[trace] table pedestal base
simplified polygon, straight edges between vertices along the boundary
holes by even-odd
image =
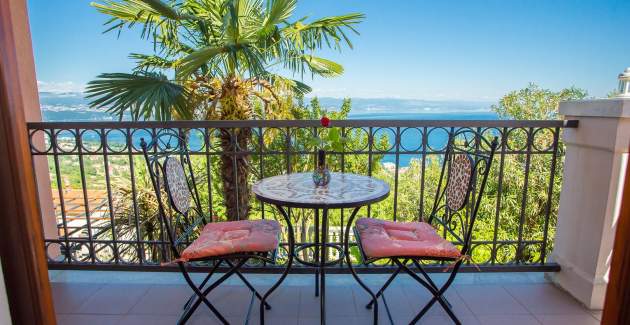
[[[315,276],[315,296],[320,298],[320,306],[321,324],[325,324],[325,317],[326,313],[325,308],[326,293],[325,289],[326,283],[326,272],[325,267],[332,266],[340,264],[345,256],[345,252],[340,244],[328,243],[328,209],[322,209],[321,228],[320,232],[320,209],[315,209],[315,220],[314,224],[315,242],[313,243],[299,245],[295,250],[294,257],[297,261],[304,265],[316,267]],[[314,261],[307,261],[300,258],[299,254],[303,249],[314,248]],[[339,253],[339,258],[328,261],[328,252],[329,248],[336,249]]]

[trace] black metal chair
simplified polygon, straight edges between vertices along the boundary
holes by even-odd
[[[374,308],[374,323],[378,320],[377,300],[402,270],[408,274],[431,293],[432,297],[409,324],[417,323],[437,301],[455,323],[460,324],[444,294],[453,282],[463,262],[469,258],[472,234],[494,155],[497,145],[497,137],[490,142],[479,132],[469,129],[460,129],[451,133],[446,147],[435,199],[431,214],[426,222],[395,222],[364,218],[358,219],[354,231],[363,264],[368,265],[380,260],[389,260],[398,267],[381,288],[374,294],[359,278],[349,264],[350,269],[358,282],[370,295],[371,299],[366,308]],[[449,262],[447,269],[451,271],[443,286],[438,286],[429,276],[423,267],[422,261],[432,261]],[[417,268],[420,276],[409,267],[410,262]],[[348,230],[353,220],[348,220]]]
[[[271,264],[275,263],[279,238],[280,224],[274,220],[239,221],[233,222],[211,222],[203,211],[190,157],[184,135],[179,131],[171,129],[162,129],[148,143],[141,138],[141,145],[156,196],[161,220],[167,234],[173,258],[171,262],[177,264],[186,282],[195,292],[184,305],[184,310],[177,324],[185,324],[201,303],[205,304],[223,324],[230,324],[207,298],[208,294],[233,275],[237,275],[260,301],[260,322],[264,325],[264,311],[272,308],[265,300],[280,284],[288,274],[292,259],[288,260],[287,267],[276,283],[262,296],[242,274],[239,269],[252,259]],[[210,271],[200,285],[195,285],[185,264],[192,262],[210,262],[211,267]],[[210,278],[222,263],[227,265],[227,271],[215,281],[208,285]],[[254,233],[265,240],[263,245],[248,236]],[[289,244],[293,244],[292,229],[289,230]],[[167,197],[168,204],[164,203],[164,192]],[[275,241],[268,236],[276,235]],[[217,235],[224,236],[217,240]]]

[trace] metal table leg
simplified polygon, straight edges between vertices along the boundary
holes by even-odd
[[[328,209],[323,209],[321,239],[321,245],[320,247],[321,251],[319,272],[320,274],[320,324],[326,324],[325,293],[325,270],[327,255],[327,250],[326,245],[327,241],[328,217]]]
[[[264,314],[265,310],[266,300],[277,287],[282,283],[289,273],[292,266],[295,253],[294,252],[295,240],[293,227],[290,219],[288,214],[284,208],[280,205],[276,205],[276,207],[280,212],[285,220],[287,224],[288,231],[287,264],[285,270],[277,281],[263,296],[261,300],[260,307],[260,324],[263,325],[265,324],[265,318]]]
[[[352,265],[351,257],[350,253],[349,240],[350,230],[352,227],[352,223],[360,207],[356,207],[353,211],[348,220],[347,225],[345,230],[344,243],[344,248],[346,263],[352,275],[359,284],[370,296],[372,298],[371,301],[377,302],[377,297],[371,290],[359,277],[356,273]],[[376,325],[378,324],[378,303],[374,303],[372,309],[373,307],[373,324]]]
[[[319,229],[319,209],[315,209],[314,232],[315,247],[314,252],[314,260],[315,262],[319,261],[320,252],[319,254],[319,252],[320,248],[318,244],[319,244],[319,238],[320,234]],[[318,268],[315,272],[315,297],[319,296],[319,292],[320,286],[319,277],[320,273]]]

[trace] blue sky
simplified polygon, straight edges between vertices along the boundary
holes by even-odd
[[[585,89],[593,96],[604,96],[616,87],[616,75],[630,64],[630,29],[627,18],[630,14],[630,0],[551,0],[401,1],[349,0],[301,0],[295,17],[334,15],[352,12],[364,12],[368,18],[358,28],[361,34],[354,37],[355,49],[341,52],[326,51],[322,56],[336,60],[346,68],[343,77],[328,79],[307,77],[305,81],[313,87],[314,95],[331,97],[398,98],[494,101],[509,91],[522,88],[529,82],[535,82],[546,88],[557,89],[574,85]],[[85,0],[28,0],[37,74],[41,91],[77,91],[98,74],[104,72],[128,72],[133,64],[127,57],[130,52],[150,53],[152,44],[139,39],[139,32],[127,30],[118,39],[115,33],[102,34],[105,17],[97,12]]]

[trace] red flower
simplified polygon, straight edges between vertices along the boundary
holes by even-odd
[[[321,125],[324,127],[329,127],[330,125],[330,119],[328,117],[324,116],[325,117],[322,117],[320,121],[321,121]]]

